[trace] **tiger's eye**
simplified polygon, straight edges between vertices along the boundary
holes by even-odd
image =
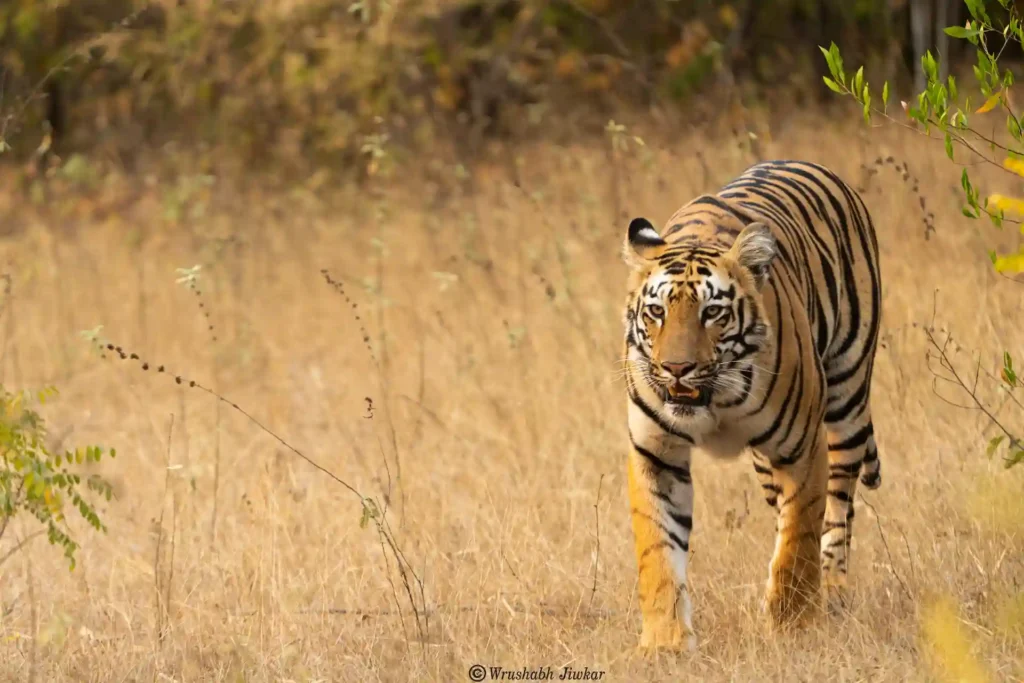
[[[648,305],[648,311],[653,317],[658,318],[662,318],[665,313],[665,309],[661,306],[656,304]]]
[[[713,305],[705,307],[704,312],[706,318],[711,319],[715,318],[720,315],[723,310],[721,306],[717,305]]]

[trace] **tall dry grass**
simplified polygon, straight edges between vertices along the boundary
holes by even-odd
[[[993,274],[984,253],[1001,234],[959,215],[956,170],[918,138],[883,130],[867,136],[814,117],[795,117],[754,148],[692,132],[613,150],[606,139],[520,150],[506,162],[467,171],[442,162],[402,167],[369,190],[315,188],[315,181],[285,193],[217,183],[190,194],[182,212],[165,211],[176,184],[114,175],[89,192],[52,194],[47,209],[33,208],[9,191],[0,200],[20,230],[0,240],[0,262],[14,276],[2,365],[3,382],[21,387],[57,383],[63,396],[46,414],[79,440],[116,446],[120,456],[109,469],[118,498],[102,512],[110,534],[84,540],[74,574],[39,540],[1,567],[0,674],[5,680],[92,681],[328,680],[333,681],[463,681],[471,664],[604,669],[606,681],[935,681],[934,655],[922,638],[922,607],[938,594],[952,598],[982,666],[1001,682],[1024,678],[1024,637],[1000,611],[1024,580],[1020,475],[983,458],[987,425],[980,414],[949,405],[957,397],[929,371],[922,325],[945,326],[964,349],[959,361],[994,368],[1004,347],[1021,356],[1022,286]],[[692,583],[700,652],[645,661],[633,655],[640,628],[624,475],[624,402],[618,367],[624,275],[618,254],[628,216],[641,213],[661,221],[682,202],[727,180],[759,156],[819,160],[857,184],[861,164],[888,152],[910,163],[936,215],[935,235],[925,240],[919,209],[896,175],[881,174],[866,193],[878,227],[885,279],[883,337],[872,395],[885,482],[858,502],[851,576],[855,595],[849,615],[794,634],[769,636],[757,612],[775,529],[748,462],[696,461]],[[145,358],[220,389],[270,429],[366,494],[386,499],[394,534],[425,588],[429,633],[421,640],[394,564],[353,497],[230,408],[219,419],[211,396],[115,359],[100,360],[76,334],[101,324],[103,334]],[[191,293],[175,283],[175,268],[196,265],[219,340],[213,344]],[[345,284],[369,333],[375,366],[347,303],[320,279],[324,267]],[[215,440],[219,437],[220,469],[215,495]]]

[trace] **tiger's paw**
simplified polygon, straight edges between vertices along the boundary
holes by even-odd
[[[668,619],[662,621],[644,624],[639,645],[637,651],[647,658],[658,653],[695,652],[697,648],[696,636],[686,625],[675,619]]]
[[[818,611],[819,599],[816,582],[806,580],[794,581],[792,577],[785,577],[789,580],[779,580],[780,576],[769,581],[767,590],[761,610],[768,616],[770,627],[774,630],[783,630],[791,626],[801,624]]]

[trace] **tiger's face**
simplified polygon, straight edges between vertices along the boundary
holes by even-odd
[[[630,294],[625,315],[627,358],[633,377],[640,379],[677,415],[692,414],[710,407],[714,399],[721,403],[741,398],[751,385],[751,374],[759,356],[769,342],[769,329],[760,290],[768,280],[769,267],[776,254],[776,241],[769,228],[760,222],[745,227],[730,248],[698,243],[666,244],[646,219],[638,218],[631,223],[626,248],[626,260],[632,267]]]

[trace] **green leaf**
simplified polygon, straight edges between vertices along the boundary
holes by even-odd
[[[1001,435],[993,438],[989,441],[986,451],[986,455],[989,459],[993,456],[996,450],[999,446],[1005,439],[1005,436]]]
[[[937,78],[937,64],[930,50],[921,57],[921,60],[923,69],[927,75],[930,83],[934,82]]]
[[[834,42],[832,42],[829,49],[836,71],[835,75],[837,80],[841,82],[846,82],[843,60],[838,47]]]
[[[828,87],[836,93],[843,94],[843,89],[833,80],[827,76],[823,76],[823,80]]]
[[[837,77],[837,73],[833,56],[830,50],[820,46],[819,47],[826,60],[829,70],[833,77]]]
[[[946,132],[945,137],[945,150],[947,155],[950,160],[954,160],[954,156],[952,142],[952,138],[950,134]]]
[[[853,90],[855,94],[860,94],[863,89],[863,74],[864,68],[862,65],[857,71],[854,77],[853,82],[851,89]]]
[[[1022,133],[1020,125],[1015,117],[1010,114],[1007,118],[1007,124],[1009,134],[1017,141],[1020,142]]]
[[[1024,461],[1024,450],[1017,450],[1013,455],[1004,459],[1004,467],[1008,469]]]
[[[986,13],[984,5],[984,0],[964,0],[972,17],[986,25],[991,25],[991,21]]]
[[[981,30],[973,27],[969,28],[961,26],[952,26],[944,29],[944,32],[951,37],[962,39],[967,39],[978,36],[981,32]]]
[[[361,529],[365,529],[369,521],[378,519],[378,509],[374,501],[368,498],[364,498],[362,502],[363,503],[359,525]]]
[[[889,94],[889,85],[887,81],[883,85],[882,95],[883,107],[885,109],[887,109],[887,106]]]

